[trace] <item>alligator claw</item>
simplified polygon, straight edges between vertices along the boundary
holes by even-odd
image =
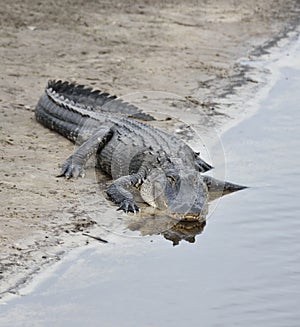
[[[117,210],[122,210],[126,213],[131,212],[135,213],[139,211],[140,210],[139,208],[133,201],[129,200],[124,200],[121,204]]]
[[[84,170],[83,166],[73,161],[72,157],[69,157],[66,162],[62,165],[61,174],[56,177],[65,177],[68,179],[72,178],[83,177],[84,175]]]

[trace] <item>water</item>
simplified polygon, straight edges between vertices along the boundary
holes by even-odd
[[[202,234],[198,236],[195,244],[183,242],[175,248],[161,237],[122,239],[114,243],[102,244],[75,252],[51,270],[50,274],[37,285],[34,292],[24,297],[17,298],[0,307],[0,326],[7,326],[132,326],[162,326],[166,327],[189,326],[246,326],[286,327],[299,326],[300,316],[300,206],[299,202],[300,130],[300,67],[283,67],[280,79],[260,106],[258,113],[229,131],[222,138],[226,155],[228,179],[252,186],[251,188],[222,198]]]

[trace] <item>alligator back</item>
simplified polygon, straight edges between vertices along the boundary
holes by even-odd
[[[120,133],[120,129],[126,129],[127,134],[136,134],[135,139],[139,133],[144,139],[148,138],[156,140],[158,144],[166,146],[169,141],[179,140],[173,136],[163,131],[142,122],[139,120],[154,120],[154,118],[136,107],[108,94],[82,86],[59,81],[49,81],[47,86],[38,103],[35,112],[37,120],[45,126],[57,132],[75,142],[80,132],[91,135],[104,123],[111,126],[116,125]],[[152,148],[156,146],[153,140]]]
[[[194,166],[197,155],[189,146],[175,136],[136,119],[138,118],[147,119],[152,119],[150,116],[144,113],[139,109],[113,96],[81,86],[59,81],[50,81],[47,86],[38,103],[35,111],[37,120],[45,126],[59,133],[75,143],[81,144],[94,134],[102,124],[113,130],[113,136],[101,151],[101,158],[104,159],[103,169],[110,174],[111,170],[110,168],[114,158],[118,160],[123,157],[125,153],[132,155],[132,153],[137,154],[146,149],[156,151],[162,151],[170,157],[180,159],[186,165]],[[196,166],[201,172],[210,169],[211,167],[197,158]]]

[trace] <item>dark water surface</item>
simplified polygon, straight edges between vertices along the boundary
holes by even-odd
[[[284,67],[281,71],[281,77],[266,99],[261,103],[257,114],[226,133],[222,138],[226,155],[228,179],[244,183],[252,188],[222,198],[202,234],[198,236],[195,245],[183,242],[175,248],[161,237],[135,238],[110,244],[100,244],[69,256],[27,296],[15,299],[0,307],[0,326],[131,326],[167,326],[258,326],[275,327],[300,326],[300,172],[300,69]]]

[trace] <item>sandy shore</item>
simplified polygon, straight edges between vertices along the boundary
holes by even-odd
[[[34,118],[34,107],[48,79],[58,78],[90,85],[120,96],[135,92],[147,91],[166,92],[178,95],[195,111],[210,117],[210,124],[218,126],[235,116],[233,106],[221,104],[225,96],[238,92],[240,85],[259,86],[259,82],[247,77],[245,67],[239,64],[240,57],[249,60],[266,52],[299,24],[299,2],[278,0],[268,1],[180,1],[152,1],[150,6],[148,1],[105,2],[83,1],[47,2],[24,0],[9,2],[1,6],[0,55],[1,60],[0,97],[1,186],[0,233],[0,297],[7,292],[13,293],[42,267],[59,259],[69,248],[85,245],[89,240],[81,234],[95,227],[95,223],[85,212],[74,189],[74,183],[56,178],[60,165],[73,150],[73,144],[38,124]],[[157,108],[164,108],[167,104],[162,97],[156,101]],[[88,182],[82,182],[80,193],[88,189]]]

